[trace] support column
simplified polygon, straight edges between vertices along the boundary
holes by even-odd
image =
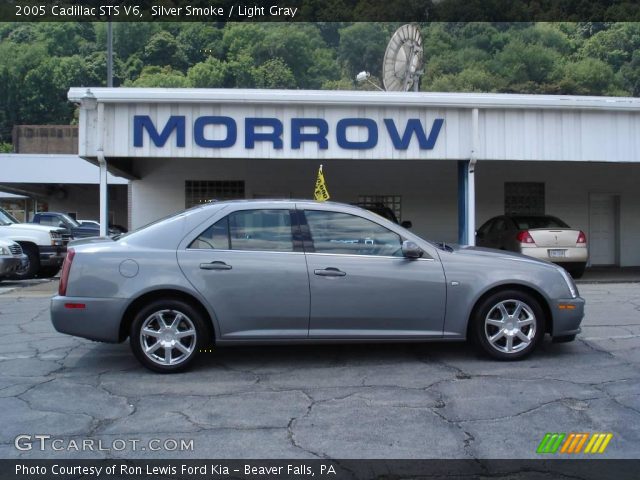
[[[471,151],[469,160],[462,160],[458,161],[458,243],[462,245],[475,245],[475,218],[476,214],[475,197],[475,170],[479,140],[479,112],[476,107],[472,111]]]
[[[107,163],[101,150],[98,157],[100,173],[99,187],[100,207],[100,236],[108,236],[108,193],[107,170]]]
[[[108,236],[108,190],[107,164],[104,152],[104,104],[99,102],[97,113],[97,156],[100,172],[99,194],[100,198],[100,236]]]
[[[458,163],[458,243],[462,245],[467,244],[468,235],[467,232],[467,228],[469,214],[468,209],[468,168],[469,160],[459,160]]]

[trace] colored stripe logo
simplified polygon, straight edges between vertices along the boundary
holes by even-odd
[[[546,433],[539,445],[536,451],[539,454],[553,454],[557,453],[566,454],[577,454],[581,453],[590,454],[600,454],[604,453],[608,445],[613,437],[613,433],[573,433]]]

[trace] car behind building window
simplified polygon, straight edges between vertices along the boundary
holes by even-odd
[[[316,253],[350,254],[361,255],[392,256],[402,256],[401,246],[403,241],[399,235],[373,222],[358,216],[337,212],[306,210],[305,214]]]

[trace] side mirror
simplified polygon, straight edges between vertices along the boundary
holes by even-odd
[[[405,258],[415,259],[419,258],[423,256],[424,252],[414,241],[405,240],[402,244],[402,252]]]
[[[412,228],[412,222],[407,220],[401,222],[401,226],[406,229],[408,229]]]

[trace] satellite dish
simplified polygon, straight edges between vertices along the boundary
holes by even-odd
[[[411,89],[418,92],[419,78],[423,73],[423,59],[422,36],[417,26],[412,24],[406,24],[397,29],[390,41],[386,49],[383,62],[383,83],[387,91],[408,91]]]

